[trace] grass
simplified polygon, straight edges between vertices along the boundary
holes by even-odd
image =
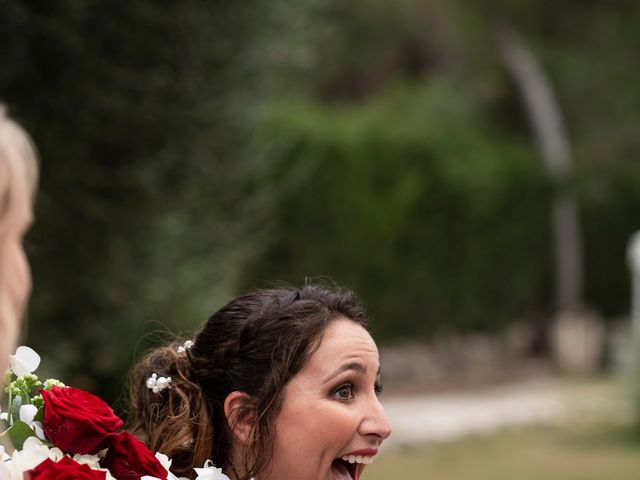
[[[640,436],[628,425],[579,424],[575,422],[562,427],[542,426],[526,427],[485,436],[477,436],[442,444],[429,444],[384,452],[366,471],[362,480],[414,479],[419,480],[539,480],[636,480],[640,478]]]

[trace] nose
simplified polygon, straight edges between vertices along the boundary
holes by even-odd
[[[389,437],[392,431],[392,428],[385,410],[376,395],[368,403],[366,412],[360,426],[360,433],[365,436],[370,437],[374,437],[380,441],[384,440]]]

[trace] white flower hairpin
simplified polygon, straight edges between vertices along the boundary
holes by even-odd
[[[183,345],[179,346],[176,351],[178,352],[176,353],[184,353],[185,351],[190,349],[193,345],[193,341],[189,340],[186,340]]]
[[[146,379],[146,387],[151,390],[155,393],[159,393],[168,388],[171,388],[171,384],[172,380],[171,377],[166,377],[158,376],[155,372],[151,376]]]

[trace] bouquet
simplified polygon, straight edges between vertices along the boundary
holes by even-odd
[[[161,453],[153,454],[146,445],[130,433],[122,429],[124,423],[102,399],[85,391],[67,386],[54,378],[41,382],[34,373],[40,363],[40,356],[29,347],[21,346],[11,358],[5,391],[7,395],[6,411],[0,411],[0,480],[60,480],[72,478],[82,480],[181,480],[170,472],[171,460]],[[195,468],[198,480],[230,480],[223,472],[208,461],[203,468]],[[4,448],[12,444],[16,449],[10,453]]]

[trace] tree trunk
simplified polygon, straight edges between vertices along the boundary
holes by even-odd
[[[569,185],[572,173],[570,150],[567,132],[551,87],[542,68],[532,52],[514,32],[506,28],[501,28],[498,33],[498,43],[504,58],[506,66],[519,90],[533,131],[538,149],[554,188],[551,211],[551,226],[555,265],[554,306],[555,314],[568,311],[577,311],[582,305],[582,247],[579,218],[578,202]],[[543,349],[547,348],[551,322],[543,322],[539,340]]]

